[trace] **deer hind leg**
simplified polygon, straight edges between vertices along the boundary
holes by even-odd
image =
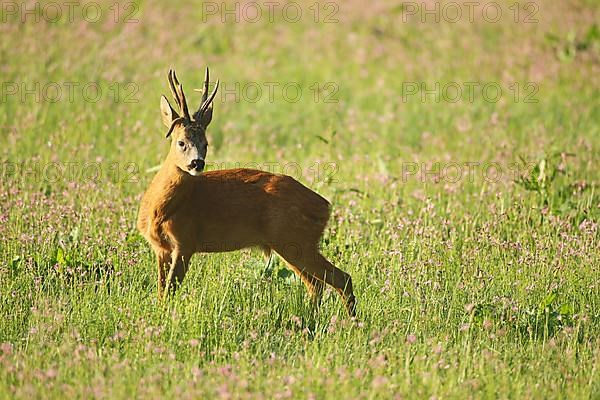
[[[319,251],[316,247],[301,248],[293,248],[275,249],[286,261],[291,266],[294,271],[300,271],[303,282],[307,282],[314,287],[314,290],[318,292],[318,297],[322,294],[323,282],[333,287],[341,296],[345,304],[347,311],[350,316],[355,316],[355,305],[356,301],[353,291],[352,280],[349,274],[339,269],[329,262]],[[320,282],[320,287],[317,285],[313,282]]]
[[[284,259],[289,268],[299,277],[305,286],[311,298],[311,302],[316,309],[320,306],[322,295],[324,288],[324,283],[318,279],[314,276],[304,270],[302,270],[288,261]]]
[[[323,290],[324,286],[323,283],[311,275],[306,273],[284,259],[287,265],[301,280],[305,286],[311,298],[313,305],[316,309],[320,304]],[[265,260],[268,264],[271,260],[272,253],[272,249],[267,246],[263,246],[262,249]]]
[[[180,251],[174,250],[171,254],[170,267],[166,280],[167,284],[166,293],[169,293],[172,289],[173,293],[181,284],[188,270],[191,254],[184,254]]]

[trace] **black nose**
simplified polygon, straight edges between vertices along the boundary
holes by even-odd
[[[204,160],[200,159],[195,159],[191,161],[190,165],[190,169],[201,170],[204,168],[205,164]]]

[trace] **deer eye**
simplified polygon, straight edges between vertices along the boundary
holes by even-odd
[[[182,141],[178,141],[178,145],[181,147],[184,147],[185,143]]]

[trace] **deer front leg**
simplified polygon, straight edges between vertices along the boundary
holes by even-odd
[[[188,269],[191,254],[185,254],[175,249],[171,254],[170,267],[166,279],[167,285],[166,289],[166,293],[169,293],[171,289],[175,291],[182,282]]]
[[[171,252],[160,249],[155,249],[155,253],[157,258],[158,276],[157,292],[159,300],[160,299],[164,298],[167,274],[168,274],[171,262]]]

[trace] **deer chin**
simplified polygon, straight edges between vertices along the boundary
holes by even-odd
[[[199,176],[201,175],[203,171],[201,170],[192,169],[188,170],[188,173],[192,176]]]

